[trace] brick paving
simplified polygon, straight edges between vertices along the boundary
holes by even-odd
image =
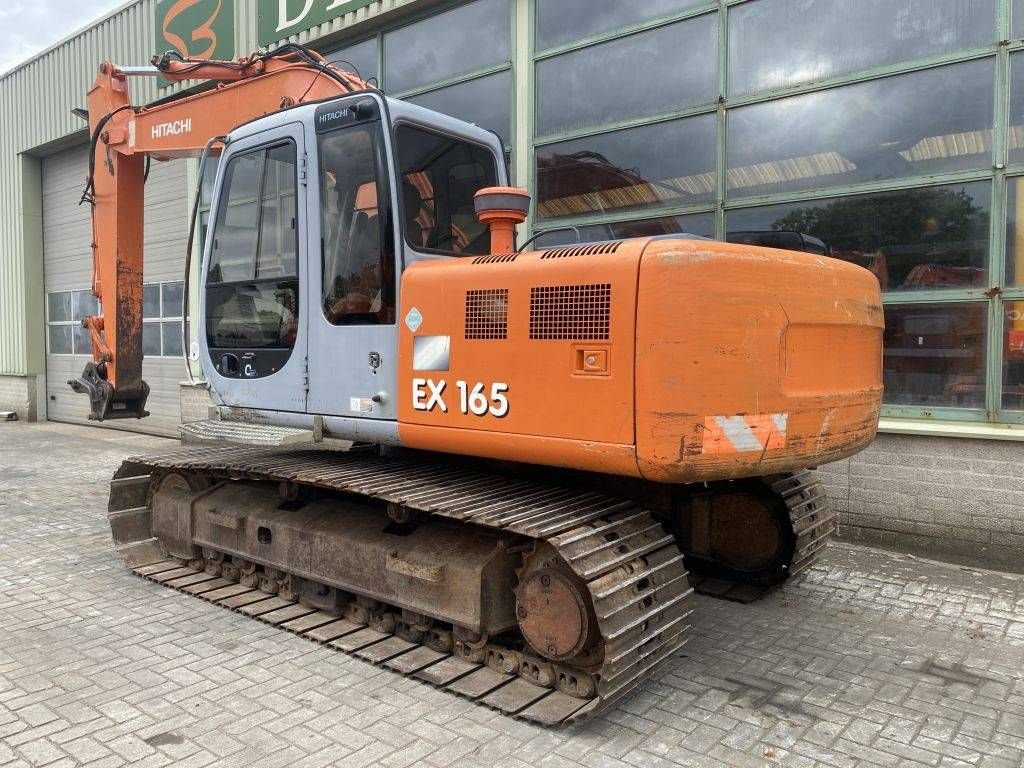
[[[914,766],[1018,768],[1024,764],[1024,578],[933,563],[849,545],[835,545],[806,577],[753,606],[698,598],[692,639],[659,676],[598,720],[555,732],[524,724],[417,682],[128,574],[112,551],[104,517],[107,480],[125,454],[173,447],[175,443],[155,438],[52,424],[0,424],[0,766],[368,766],[449,765],[634,767],[659,766]]]

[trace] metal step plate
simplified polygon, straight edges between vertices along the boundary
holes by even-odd
[[[230,444],[256,446],[279,447],[294,445],[310,444],[314,442],[314,430],[219,420],[207,420],[182,424],[179,429],[183,442],[209,444]]]

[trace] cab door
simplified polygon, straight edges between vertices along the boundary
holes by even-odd
[[[205,326],[200,343],[207,377],[220,404],[265,410],[304,412],[306,404],[305,363],[307,346],[305,328],[306,302],[300,295],[300,272],[304,267],[299,250],[307,227],[305,174],[305,150],[301,123],[277,127],[231,143],[221,160],[221,167],[205,254],[201,311]]]
[[[396,311],[398,268],[396,255],[392,191],[388,179],[388,155],[380,101],[366,95],[324,105],[316,111],[317,145],[309,176],[318,180],[319,202],[310,206],[315,223],[309,233],[309,391],[307,409],[309,413],[376,420],[396,420],[396,358],[397,354]]]

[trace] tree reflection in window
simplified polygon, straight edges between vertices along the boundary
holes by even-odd
[[[990,188],[989,183],[974,183],[955,187],[931,187],[736,211],[729,214],[729,231],[769,230],[775,232],[794,232],[812,236],[824,242],[831,256],[863,265],[877,276],[884,291],[979,287],[987,284],[987,270]]]

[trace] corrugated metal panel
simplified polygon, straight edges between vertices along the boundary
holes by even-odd
[[[81,146],[48,156],[43,162],[43,239],[46,291],[84,290],[90,286],[92,272],[90,248],[91,225],[88,208],[77,205],[87,164],[87,147]],[[145,192],[144,281],[148,283],[181,280],[188,222],[185,195],[187,162],[181,160],[153,164]],[[152,390],[148,404],[151,418],[126,425],[147,432],[175,435],[180,416],[178,383],[186,376],[182,358],[153,357],[145,359],[143,373]],[[85,396],[74,394],[66,384],[67,379],[79,376],[89,357],[82,355],[51,355],[46,356],[47,380],[47,417],[53,420],[87,423],[88,406]],[[125,428],[126,422],[111,422],[115,428]]]
[[[46,52],[0,79],[0,330],[0,373],[24,374],[28,371],[28,347],[43,344],[42,329],[26,325],[26,303],[41,298],[41,286],[27,284],[26,259],[39,259],[41,254],[26,254],[21,214],[23,178],[19,153],[32,152],[45,145],[65,139],[83,130],[84,124],[69,111],[73,108],[83,106],[98,63],[105,59],[124,64],[146,64],[153,54],[155,0],[138,0]],[[292,39],[305,42],[336,33],[422,0],[381,0],[365,8],[344,15]],[[237,54],[241,55],[256,49],[256,1],[235,0]],[[132,82],[134,103],[147,103],[176,89],[158,91],[156,79],[143,78]]]

